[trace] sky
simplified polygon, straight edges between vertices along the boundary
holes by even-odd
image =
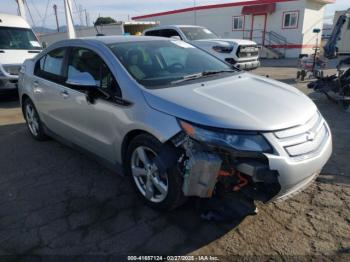
[[[238,2],[243,0],[71,0],[74,12],[73,19],[75,24],[85,24],[85,15],[79,16],[78,10],[80,6],[88,12],[89,16],[90,24],[97,19],[98,16],[109,16],[119,21],[127,20],[134,16],[157,12],[177,9],[181,8],[192,7],[194,4],[199,5],[214,4],[232,2]],[[53,8],[53,4],[57,5],[59,24],[64,26],[65,22],[63,0],[26,0],[32,15],[32,20],[30,17],[27,10],[27,18],[33,26],[33,21],[35,26],[43,26],[51,28],[55,28],[55,22]],[[336,0],[336,3],[327,5],[326,12],[326,21],[330,23],[335,10],[342,10],[350,8],[350,0]],[[0,0],[2,4],[0,8],[0,12],[7,13],[17,14],[17,5],[15,0]]]

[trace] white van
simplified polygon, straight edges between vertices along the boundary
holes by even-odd
[[[0,93],[18,89],[17,88],[18,76],[19,71],[24,60],[35,56],[41,52],[42,48],[30,26],[23,18],[19,16],[0,13]]]

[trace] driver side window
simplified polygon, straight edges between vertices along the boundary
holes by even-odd
[[[85,74],[89,74],[95,81],[96,86],[100,88],[108,93],[113,96],[117,96],[121,97],[121,91],[112,73],[101,57],[94,52],[88,49],[84,48],[74,48],[71,50],[67,73],[68,79],[73,78],[78,75]]]

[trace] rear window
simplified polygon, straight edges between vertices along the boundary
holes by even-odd
[[[147,36],[159,36],[159,30],[155,30],[151,31],[147,31],[145,34]]]

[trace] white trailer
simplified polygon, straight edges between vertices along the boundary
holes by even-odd
[[[257,43],[264,49],[261,55],[273,55],[280,57],[298,57],[300,53],[311,54],[315,45],[317,37],[321,38],[321,34],[318,35],[313,33],[313,29],[318,28],[322,29],[323,25],[324,12],[326,4],[334,3],[334,0],[254,0],[212,5],[199,6],[144,15],[133,17],[134,20],[141,21],[156,21],[162,25],[172,25],[176,24],[189,25],[196,25],[205,27],[216,33],[222,38],[245,39],[250,39]]]

